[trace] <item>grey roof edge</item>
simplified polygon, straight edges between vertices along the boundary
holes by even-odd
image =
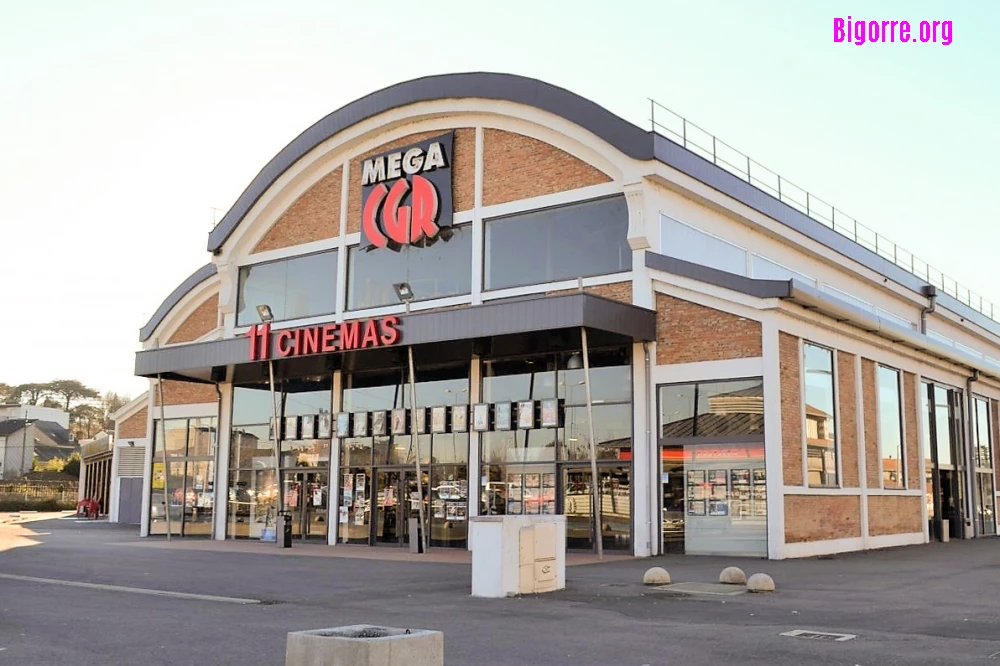
[[[164,300],[145,326],[140,329],[140,342],[144,342],[150,338],[155,330],[174,306],[199,284],[217,273],[217,265],[209,263],[195,271],[187,278]]]
[[[695,179],[765,215],[875,272],[894,281],[918,294],[922,294],[922,288],[930,283],[803,213],[697,154],[658,134],[654,138],[655,159]],[[950,295],[939,291],[937,303],[995,335],[1000,336],[1000,323],[996,322]]]
[[[471,72],[428,76],[399,83],[379,90],[346,105],[324,117],[296,137],[265,165],[209,235],[208,250],[213,253],[220,249],[263,193],[291,166],[319,144],[352,126],[390,110],[417,103],[445,99],[464,99],[475,98],[511,102],[530,106],[555,114],[588,130],[630,157],[641,160],[650,160],[654,156],[652,134],[612,113],[596,103],[570,91],[539,80],[511,74],[483,72]]]
[[[748,295],[759,298],[789,298],[792,292],[792,281],[754,279],[679,259],[647,251],[645,255],[645,263],[648,268],[688,278]]]

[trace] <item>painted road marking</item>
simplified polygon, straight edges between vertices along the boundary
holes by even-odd
[[[5,579],[92,589],[177,598],[240,604],[260,604],[261,600],[178,592],[143,588],[91,583],[8,574],[0,573],[0,579]]]

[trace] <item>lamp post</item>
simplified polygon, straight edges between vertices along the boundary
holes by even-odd
[[[163,480],[164,508],[166,524],[166,540],[170,542],[172,528],[170,514],[169,477],[169,465],[166,450],[165,407],[163,392],[163,381],[161,376],[158,372],[157,377],[157,388],[159,399],[160,424],[161,440],[161,453],[164,477]],[[183,516],[183,504],[182,504],[181,515]],[[185,499],[182,496],[182,503]]]
[[[279,441],[281,430],[281,424],[278,418],[273,362],[268,352],[268,361],[269,381],[273,429],[272,437],[274,456],[275,486],[277,490],[278,513],[284,510],[283,496],[280,471],[280,446]],[[274,319],[272,309],[266,304],[261,304],[256,306],[257,313],[262,322],[270,324]],[[275,540],[277,547],[283,547],[277,533],[278,520],[276,515],[275,526]],[[270,339],[264,341],[264,345],[270,345]]]
[[[428,542],[427,527],[425,523],[422,475],[420,460],[419,435],[417,431],[415,378],[415,374],[412,345],[407,345],[410,392],[411,412],[411,436],[415,451],[415,468],[418,496],[418,512],[420,539],[423,553],[427,552]],[[410,313],[410,304],[414,297],[411,286],[405,282],[392,284],[397,296],[404,305],[406,314]]]

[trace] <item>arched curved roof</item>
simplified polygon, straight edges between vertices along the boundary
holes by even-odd
[[[155,330],[174,306],[186,295],[199,284],[217,273],[217,266],[210,262],[193,273],[187,278],[164,300],[145,326],[140,329],[140,342],[144,342],[150,338]]]
[[[263,193],[291,166],[319,144],[351,126],[392,109],[416,103],[444,99],[465,99],[474,98],[513,102],[530,106],[561,116],[598,136],[629,156],[641,160],[653,159],[654,153],[652,133],[638,127],[589,100],[569,91],[535,79],[509,74],[475,72],[429,76],[404,82],[379,90],[336,110],[307,129],[284,148],[263,168],[209,235],[208,250],[213,253],[219,250]]]

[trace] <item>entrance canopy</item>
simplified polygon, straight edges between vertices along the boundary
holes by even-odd
[[[603,339],[617,343],[655,340],[655,311],[581,292],[567,294],[498,300],[484,304],[440,311],[411,313],[399,317],[399,344],[363,350],[313,354],[284,358],[273,356],[276,372],[285,378],[332,370],[388,367],[405,363],[406,346],[422,346],[414,354],[437,360],[467,357],[474,353],[487,353],[495,348],[530,351],[579,345],[579,327],[585,327],[598,337],[591,344]],[[267,376],[266,364],[252,358],[250,336],[240,335],[234,338],[173,346],[137,352],[135,371],[137,376],[154,377],[160,374],[167,378],[201,382],[250,381]]]

